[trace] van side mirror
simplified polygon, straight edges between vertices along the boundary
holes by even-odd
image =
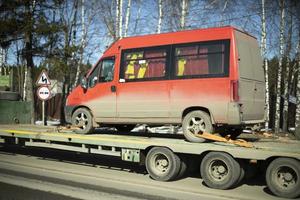
[[[83,89],[86,90],[87,88],[87,78],[86,77],[82,77],[81,82],[80,84]]]

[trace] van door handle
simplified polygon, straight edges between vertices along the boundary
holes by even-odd
[[[111,87],[111,92],[116,92],[116,87],[117,86],[113,85]]]

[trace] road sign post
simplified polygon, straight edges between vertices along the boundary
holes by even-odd
[[[43,125],[46,125],[45,110],[45,101],[49,99],[51,97],[51,93],[49,87],[48,89],[48,85],[51,85],[50,79],[49,78],[46,72],[46,71],[43,70],[40,75],[38,79],[37,80],[36,85],[40,86],[37,90],[37,94],[38,98],[42,101],[42,121]]]

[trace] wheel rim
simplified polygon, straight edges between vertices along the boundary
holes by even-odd
[[[297,185],[298,179],[296,171],[292,168],[287,166],[282,166],[277,169],[274,176],[276,185],[281,188],[286,190],[294,188]]]
[[[188,122],[187,130],[191,133],[193,134],[197,134],[205,132],[205,123],[203,119],[199,117],[192,117]]]
[[[166,155],[162,154],[157,154],[153,156],[151,160],[151,166],[155,174],[159,175],[160,176],[167,173],[169,171],[170,167],[170,162]]]
[[[220,160],[215,160],[211,162],[209,166],[209,175],[216,181],[223,181],[228,175],[229,171],[227,166],[226,163]]]
[[[75,125],[80,128],[83,129],[85,129],[87,127],[88,123],[88,118],[86,114],[81,112],[80,114],[79,112],[75,118]]]

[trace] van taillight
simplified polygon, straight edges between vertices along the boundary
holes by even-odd
[[[238,82],[237,80],[233,80],[232,82],[231,80],[231,100],[236,102],[239,101],[239,97],[238,90],[239,87]]]

